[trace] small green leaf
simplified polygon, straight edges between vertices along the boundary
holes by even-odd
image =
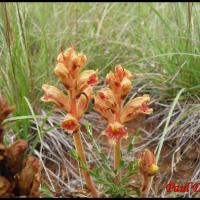
[[[133,147],[133,144],[131,143],[129,143],[127,150],[128,153],[132,151]]]
[[[100,175],[100,169],[98,168],[96,168],[90,172],[91,175],[95,177],[99,177]]]
[[[131,162],[128,164],[128,171],[131,172],[136,171],[138,168],[138,160],[135,160]]]
[[[140,130],[138,128],[135,133],[134,134],[134,135],[131,139],[131,141],[128,146],[127,149],[127,153],[130,153],[131,152],[133,148],[135,143],[136,143],[139,138],[140,134]]]
[[[79,160],[79,157],[76,151],[77,150],[72,149],[69,151],[69,155],[73,158],[77,160]]]

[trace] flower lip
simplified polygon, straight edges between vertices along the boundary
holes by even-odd
[[[86,82],[90,85],[95,84],[98,82],[96,74],[92,74],[89,78],[90,79]]]
[[[79,127],[79,125],[77,119],[70,114],[68,114],[61,123],[61,126],[64,130],[65,131],[72,134],[72,133],[78,129]]]
[[[142,103],[141,108],[141,109],[143,112],[147,112],[149,109],[149,105],[148,107],[147,101],[146,101]]]
[[[104,100],[104,99],[108,99],[108,98],[104,93],[100,91],[99,93],[98,93],[100,98]]]
[[[126,130],[125,129],[123,125],[117,122],[112,123],[114,124],[109,124],[107,128],[104,130],[103,135],[106,135],[112,143],[114,143],[122,138],[127,138],[128,135]]]
[[[49,95],[45,95],[42,97],[41,98],[42,101],[47,101],[51,99],[51,96]]]
[[[73,120],[70,120],[66,121],[63,125],[63,127],[64,129],[73,130],[76,126],[75,122]]]

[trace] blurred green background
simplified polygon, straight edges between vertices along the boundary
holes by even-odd
[[[0,3],[0,83],[1,93],[7,97],[12,104],[16,105],[16,116],[25,116],[30,114],[30,109],[24,97],[27,97],[33,108],[36,112],[45,105],[40,102],[40,98],[42,94],[41,85],[45,83],[53,84],[57,85],[57,81],[53,73],[56,58],[61,50],[66,48],[71,43],[75,45],[79,51],[84,52],[88,58],[88,63],[87,68],[99,69],[99,76],[103,76],[118,63],[140,76],[141,80],[140,85],[149,83],[149,88],[148,92],[156,95],[160,97],[164,100],[172,100],[179,89],[183,87],[187,89],[183,95],[183,99],[199,100],[200,88],[200,3]],[[28,134],[29,119],[21,121],[17,126],[22,128],[24,133]]]

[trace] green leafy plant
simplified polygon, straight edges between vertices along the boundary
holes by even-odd
[[[101,148],[96,142],[93,135],[92,127],[90,123],[86,121],[84,125],[88,134],[87,135],[93,146],[93,150],[95,151],[95,154],[99,160],[100,164],[99,167],[95,167],[94,169],[90,170],[90,174],[94,177],[96,183],[100,184],[102,187],[102,193],[108,195],[112,197],[121,197],[128,196],[134,194],[138,194],[139,191],[137,190],[134,191],[132,187],[130,187],[130,183],[132,176],[138,173],[138,159],[136,159],[130,162],[125,162],[122,158],[120,161],[118,168],[114,169],[109,165],[109,161],[106,155],[101,149]],[[128,146],[127,153],[131,153],[131,152],[136,141],[139,136],[139,131],[136,131],[136,133],[132,138]],[[116,178],[120,175],[118,174],[124,174],[119,182],[116,182]]]

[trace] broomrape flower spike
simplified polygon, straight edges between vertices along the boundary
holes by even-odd
[[[134,76],[131,73],[131,72],[125,69],[120,65],[116,65],[113,72],[109,72],[106,77],[106,81],[110,88],[106,87],[99,90],[94,98],[94,109],[98,112],[107,120],[108,124],[107,128],[102,133],[108,137],[110,143],[114,145],[114,169],[118,168],[121,158],[120,159],[121,154],[120,147],[121,139],[129,137],[125,128],[124,123],[136,118],[140,114],[151,114],[154,110],[148,107],[148,103],[150,99],[149,95],[146,94],[141,97],[138,97],[131,100],[124,106],[124,99],[128,94],[132,88],[132,80]]]
[[[61,109],[67,113],[65,117],[61,122],[61,128],[66,132],[72,135],[74,140],[75,146],[81,160],[87,165],[87,163],[80,135],[80,126],[79,122],[81,118],[88,108],[89,102],[91,100],[93,92],[93,85],[98,84],[98,79],[96,73],[98,72],[94,70],[86,70],[82,71],[87,61],[87,56],[81,53],[77,54],[74,46],[71,45],[66,51],[60,53],[57,57],[57,63],[54,72],[67,91],[67,95],[55,87],[45,84],[42,87],[45,93],[45,95],[40,99],[45,102],[50,102],[54,103],[57,107]],[[85,177],[86,184],[91,193],[93,197],[98,197],[98,195],[92,180],[88,172],[82,169],[83,176]]]
[[[156,159],[155,155],[150,151],[151,150],[145,149],[143,153],[142,153],[138,162],[139,162],[139,168],[141,175],[142,173],[143,179],[143,183],[141,189],[141,197],[148,197],[149,189],[150,191],[151,181],[151,177],[155,175],[158,171],[159,168],[158,167],[156,164]]]

